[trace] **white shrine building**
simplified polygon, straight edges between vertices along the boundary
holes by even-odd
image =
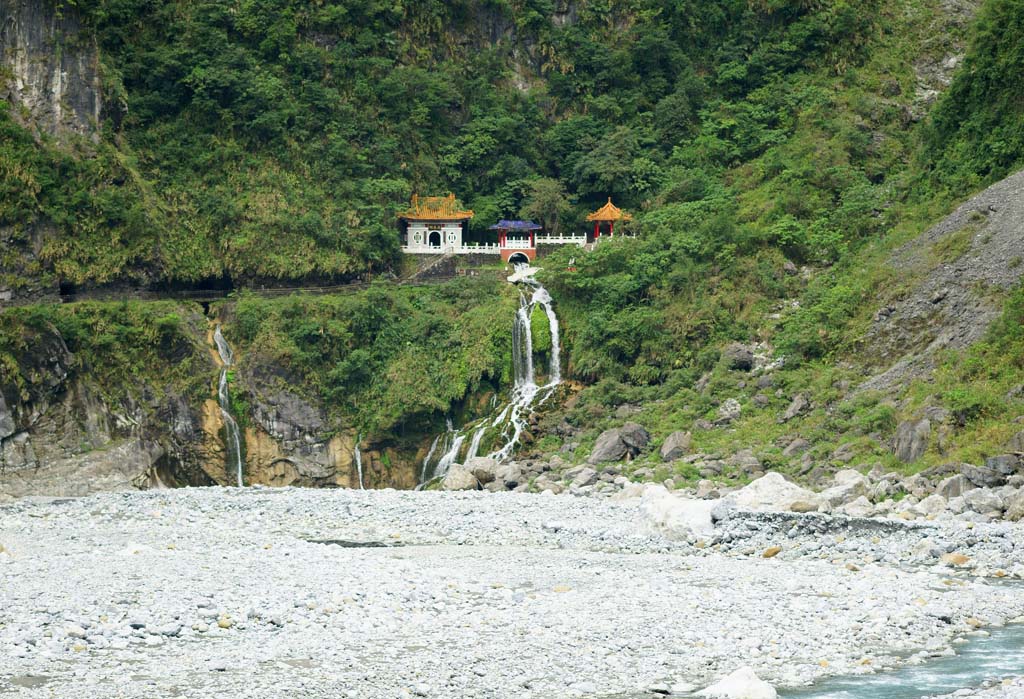
[[[433,254],[445,252],[463,252],[464,245],[463,236],[465,223],[474,216],[474,211],[460,209],[454,195],[450,193],[444,197],[421,197],[413,194],[410,209],[399,214],[399,218],[405,222],[405,230],[402,248],[404,252],[415,254]]]

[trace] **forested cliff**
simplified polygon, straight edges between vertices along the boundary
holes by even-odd
[[[1024,67],[1020,0],[570,2],[150,2],[144,0],[14,1],[0,9],[0,293],[8,302],[54,301],[59,290],[131,291],[341,283],[357,277],[403,275],[395,216],[413,194],[455,193],[475,213],[471,230],[482,231],[497,218],[529,216],[553,230],[580,231],[585,214],[610,197],[633,213],[637,236],[577,256],[574,272],[565,271],[570,251],[553,253],[541,275],[556,299],[565,333],[569,376],[578,395],[536,424],[536,453],[585,459],[598,430],[627,408],[644,416],[656,439],[716,416],[726,400],[746,410],[738,423],[762,461],[789,464],[782,453],[798,436],[814,445],[812,464],[832,464],[835,451],[847,444],[855,463],[891,462],[897,423],[918,418],[927,406],[967,415],[914,463],[983,457],[1013,433],[1010,418],[1021,411],[1019,338],[1012,333],[1021,229],[1003,208],[1018,195],[1012,183],[985,209],[914,248],[914,239],[971,195],[1024,164],[1024,90],[1018,76]],[[513,294],[496,283],[456,281],[450,289],[400,291],[383,286],[354,301],[244,299],[212,310],[243,357],[238,370],[240,413],[252,416],[274,443],[304,441],[321,446],[304,462],[340,464],[331,439],[365,436],[396,446],[415,462],[446,415],[507,386]],[[132,419],[116,421],[103,446],[126,436],[145,446],[158,442],[183,474],[217,459],[218,424],[203,409],[215,370],[198,304],[33,306],[5,312],[0,326],[0,435],[10,455],[16,435],[30,435],[50,406],[86,385]],[[937,305],[913,307],[916,293],[949,271],[946,297],[971,306],[980,326],[1005,317],[1004,331],[977,352],[980,375],[961,362],[960,354],[929,359],[919,371],[869,391],[854,390],[862,382],[926,348],[965,352],[984,327],[931,347],[950,322]],[[721,351],[730,341],[748,344],[781,366],[768,390],[736,377]],[[40,333],[63,343],[69,371],[44,400],[39,382],[55,381],[32,357]],[[290,405],[310,429],[277,431],[266,401]],[[706,430],[698,447],[725,454],[738,448],[735,432]],[[175,400],[190,427],[169,438],[163,416]],[[807,397],[795,424],[775,421],[798,395]],[[973,297],[948,292],[961,276],[976,281]],[[906,315],[895,330],[879,327],[893,313]],[[89,453],[66,438],[62,454]]]

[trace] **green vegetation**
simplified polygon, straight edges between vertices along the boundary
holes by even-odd
[[[934,404],[951,411],[956,430],[946,436],[941,448],[927,458],[925,462],[952,461],[976,462],[1001,451],[1011,436],[1022,427],[1006,419],[1020,413],[1024,407],[1024,286],[1019,286],[1006,300],[1003,313],[983,341],[962,352],[946,352],[930,382],[916,382],[907,393],[912,405]]]
[[[771,465],[796,470],[779,445],[796,433],[812,442],[818,462],[851,455],[850,464],[892,463],[885,444],[899,420],[926,404],[947,406],[963,425],[943,456],[975,457],[1004,437],[996,415],[1015,404],[1006,394],[1020,370],[1018,344],[1006,324],[971,354],[946,356],[934,385],[912,387],[904,406],[878,395],[850,395],[862,336],[878,307],[898,298],[922,270],[894,270],[882,262],[964,196],[1024,163],[1023,0],[985,0],[971,29],[940,23],[955,40],[970,32],[970,49],[949,90],[924,117],[914,67],[947,58],[934,21],[948,11],[940,0],[846,0],[590,1],[577,3],[570,22],[550,0],[489,1],[247,0],[224,2],[77,0],[73,4],[99,39],[109,110],[100,144],[36,142],[0,103],[0,224],[17,244],[0,251],[0,285],[18,288],[30,274],[86,285],[119,282],[201,283],[226,276],[245,282],[336,280],[401,268],[394,217],[412,194],[455,192],[477,215],[469,226],[473,237],[499,217],[533,217],[552,232],[575,232],[608,195],[635,217],[626,228],[640,237],[606,241],[590,254],[563,248],[545,259],[543,276],[563,320],[568,375],[586,384],[567,417],[584,430],[576,456],[583,457],[621,403],[642,404],[640,419],[657,437],[715,415],[725,397],[739,399],[744,414],[734,427],[695,433],[695,448],[725,455],[740,434]],[[423,428],[454,405],[509,382],[509,325],[518,300],[497,281],[480,279],[421,289],[377,284],[364,294],[268,300],[242,293],[227,331],[246,367],[276,367],[272,380],[323,403],[338,423],[376,434]],[[169,311],[126,309],[27,311],[5,316],[7,348],[26,345],[21,324],[42,313],[112,382],[161,365],[140,343],[176,337]],[[759,341],[786,360],[769,389],[722,365],[718,348],[732,341]],[[931,249],[934,265],[961,257],[976,232],[971,225]],[[813,398],[807,413],[784,425],[776,418],[797,391]],[[19,272],[13,256],[43,229],[38,262]],[[551,351],[546,319],[537,311],[531,319],[537,353]]]
[[[159,398],[161,394],[173,392],[188,399],[201,399],[209,395],[211,369],[208,350],[200,344],[205,323],[197,308],[169,301],[157,302],[82,303],[9,309],[0,314],[0,365],[3,369],[4,384],[14,386],[25,401],[34,393],[47,390],[63,354],[62,342],[71,354],[68,374],[84,376],[111,404],[128,399],[146,402]]]
[[[1020,0],[985,0],[980,10],[968,54],[948,91],[934,112],[924,134],[925,147],[917,160],[924,182],[932,182],[955,196],[962,195],[1001,178],[1019,167],[1024,157],[1024,85],[1019,78],[1024,70],[1024,50],[1020,38],[1024,32],[1024,2]],[[931,194],[930,187],[921,192]]]
[[[243,369],[285,389],[300,392],[328,407],[331,418],[376,438],[390,431],[401,432],[407,424],[429,430],[437,418],[470,395],[510,383],[511,321],[519,298],[506,283],[493,278],[466,278],[442,285],[423,287],[397,287],[381,282],[365,292],[341,296],[296,296],[271,300],[244,293],[235,302],[233,320],[225,330],[238,355]]]
[[[585,214],[609,196],[641,216],[637,227],[695,258],[724,267],[770,246],[798,262],[832,262],[891,223],[894,185],[914,149],[905,114],[916,81],[910,61],[927,54],[928,20],[943,11],[938,0],[845,2],[580,2],[573,23],[551,22],[555,4],[542,0],[485,3],[340,0],[312,5],[296,0],[150,3],[145,0],[77,0],[73,5],[99,40],[108,114],[101,146],[80,145],[76,154],[47,143],[39,146],[0,108],[3,220],[25,232],[34,222],[54,225],[41,259],[59,278],[80,284],[127,279],[195,282],[227,275],[243,280],[344,278],[398,264],[394,214],[413,193],[456,192],[477,214],[471,225],[477,233],[498,217],[523,213],[542,219],[551,230],[578,229]],[[1020,0],[990,0],[969,62],[994,81],[1013,72],[1001,56],[1014,50],[1012,25],[999,22]],[[961,118],[989,88],[962,75],[929,134],[930,149],[953,148]],[[998,160],[1004,170],[1021,155],[1008,136]],[[1013,108],[1016,81],[1006,80],[1000,103]],[[977,184],[998,173],[980,164]]]

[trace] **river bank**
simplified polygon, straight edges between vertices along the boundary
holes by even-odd
[[[0,690],[27,697],[260,696],[393,696],[564,697],[698,689],[744,665],[777,687],[798,686],[826,676],[864,673],[953,652],[953,641],[1024,616],[1024,590],[945,567],[899,567],[863,548],[920,536],[912,524],[888,536],[860,537],[856,551],[838,555],[845,542],[813,530],[794,533],[779,556],[751,547],[700,547],[653,526],[639,499],[618,502],[553,495],[278,489],[186,489],[171,491],[105,494],[78,499],[22,499],[0,508],[4,553],[0,554],[0,647],[8,661],[0,672]],[[1024,560],[1019,524],[985,524],[979,538],[998,540],[1008,569]],[[932,523],[926,534],[934,542],[957,536],[959,523]],[[718,526],[735,538],[743,518],[737,515]],[[807,515],[817,522],[833,521],[828,515]]]

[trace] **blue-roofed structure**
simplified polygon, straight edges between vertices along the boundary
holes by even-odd
[[[504,220],[504,219],[493,225],[489,226],[490,230],[519,231],[533,231],[542,229],[542,226],[531,221],[513,220]]]

